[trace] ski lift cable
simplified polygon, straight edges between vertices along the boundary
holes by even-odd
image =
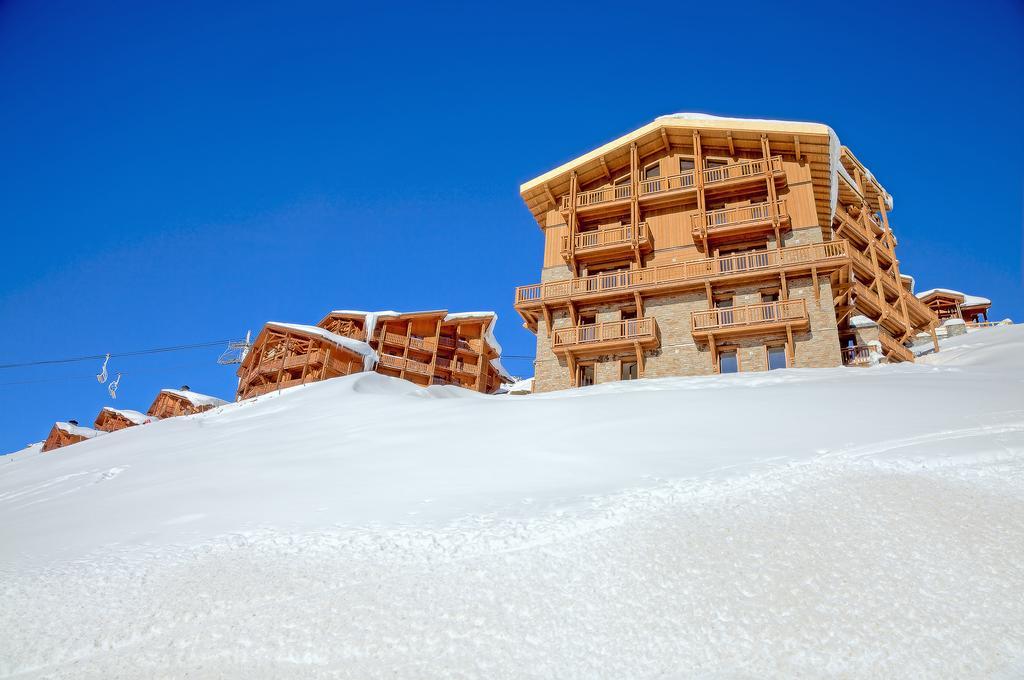
[[[148,349],[123,352],[56,359],[51,359],[5,364],[0,364],[0,369],[6,369],[57,364],[71,363],[83,361],[104,360],[110,358],[127,357],[170,352],[216,346],[234,341],[234,338],[215,341]]]

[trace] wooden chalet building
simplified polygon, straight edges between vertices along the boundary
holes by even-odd
[[[890,225],[891,195],[827,126],[821,124],[723,118],[694,114],[678,114],[664,117],[521,185],[521,195],[544,235],[541,282],[517,288],[514,306],[537,337],[536,391],[544,391],[631,378],[841,365],[859,351],[849,320],[859,315],[877,322],[882,353],[888,361],[913,361],[907,345],[918,332],[934,333],[937,317],[906,286],[895,251],[897,241]]]
[[[237,399],[246,399],[281,389],[364,371],[371,370],[376,361],[375,354],[368,344],[360,339],[339,335],[319,326],[268,322],[255,340],[252,348],[244,358],[237,372],[239,379]]]
[[[951,319],[961,319],[969,325],[988,324],[987,314],[991,306],[991,300],[980,296],[970,295],[950,289],[937,288],[918,293],[916,297],[936,314],[940,321],[945,321]]]
[[[55,423],[43,444],[42,451],[47,452],[102,435],[105,433],[91,428],[79,426],[77,421],[72,420],[67,422],[59,422]]]
[[[497,315],[491,312],[449,313],[445,310],[403,313],[393,311],[377,312],[338,310],[328,314],[315,326],[271,322],[264,327],[239,369],[238,400],[297,385],[371,370],[422,385],[455,385],[487,393],[496,392],[507,375],[500,363],[500,346],[492,334]]]
[[[194,392],[187,385],[177,389],[162,389],[147,412],[149,416],[161,419],[204,412],[228,403],[222,399]]]
[[[121,409],[105,406],[94,421],[94,429],[105,432],[111,432],[156,421],[160,418],[133,410]]]

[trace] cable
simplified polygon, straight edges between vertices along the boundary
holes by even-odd
[[[220,345],[233,341],[233,339],[222,340],[199,343],[117,353],[111,353],[110,358],[145,355],[208,347]],[[52,359],[0,365],[0,369],[6,369],[45,365],[60,364],[104,359],[105,354],[58,359]]]

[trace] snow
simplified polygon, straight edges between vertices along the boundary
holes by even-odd
[[[188,677],[305,678],[450,677],[523,678],[1021,677],[1024,669],[1024,364],[1024,327],[1006,326],[943,340],[943,351],[908,364],[633,381],[507,399],[449,386],[424,388],[371,372],[325,381],[115,433],[37,456],[29,449],[0,459],[0,675],[27,678]]]
[[[353,310],[333,310],[331,314],[347,315],[354,316],[362,316],[364,319],[364,328],[367,338],[372,338],[378,321],[380,318],[398,317],[402,313],[392,310],[373,311]]]
[[[54,425],[59,429],[73,436],[83,437],[89,439],[105,434],[105,432],[96,430],[91,428],[73,424],[68,422],[58,422]]]
[[[858,328],[859,327],[872,327],[877,325],[877,323],[866,316],[860,315],[856,315],[850,318],[849,323],[850,327]]]
[[[225,400],[215,397],[198,393],[188,390],[183,390],[167,388],[160,391],[185,399],[193,405],[197,407],[213,406],[214,407],[221,406],[227,403]]]
[[[943,288],[934,288],[915,294],[920,299],[924,299],[936,293],[940,293],[951,296],[961,297],[963,300],[960,307],[973,307],[978,306],[991,305],[991,300],[987,298],[979,296],[971,295],[951,289]]]
[[[265,326],[284,331],[293,331],[318,337],[334,345],[351,351],[363,357],[364,371],[372,371],[378,360],[378,355],[368,343],[339,335],[317,326],[277,322],[268,322]]]
[[[155,422],[159,418],[133,410],[125,409],[118,409],[108,406],[104,406],[102,410],[121,416],[136,425],[145,424],[151,422]],[[221,403],[226,403],[222,401]]]
[[[534,386],[534,377],[530,377],[530,378],[519,380],[509,383],[503,385],[503,392],[510,394],[528,394],[533,392]]]

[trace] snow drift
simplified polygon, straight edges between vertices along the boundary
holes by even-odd
[[[452,387],[423,388],[373,373],[358,374],[121,431],[42,455],[36,447],[0,459],[0,571],[5,599],[0,618],[0,676],[28,677],[625,677],[1018,677],[1024,668],[1024,328],[1000,326],[948,340],[942,352],[911,365],[804,370],[611,384],[560,393],[520,396],[486,396]]]

